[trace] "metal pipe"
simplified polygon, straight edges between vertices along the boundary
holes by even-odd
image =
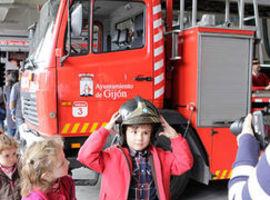
[[[230,0],[226,0],[225,5],[225,20],[224,18],[225,22],[226,23],[230,22]]]
[[[183,30],[184,28],[184,17],[185,7],[184,9],[185,4],[185,0],[180,0],[180,7],[179,22],[180,30]]]
[[[263,63],[264,62],[263,55],[263,48],[264,44],[263,43],[261,31],[262,31],[261,28],[259,20],[259,16],[258,5],[256,0],[253,0],[253,5],[254,13],[256,28],[256,35],[257,39],[261,40],[259,42],[259,57],[260,63]]]
[[[256,0],[253,0],[253,5],[254,13],[255,21],[257,32],[256,31],[257,37],[257,38],[261,39],[261,32],[259,22],[260,24],[259,19],[259,14],[257,2]]]
[[[192,26],[196,26],[197,22],[197,0],[192,0]]]
[[[167,0],[166,3],[166,13],[167,11],[166,18],[166,24],[167,26],[166,29],[167,27],[166,31],[170,31],[172,30],[173,14],[173,3],[172,1],[174,0]]]
[[[244,0],[240,0],[239,1],[238,1],[239,9],[239,28],[242,29],[243,29],[244,23],[243,24],[244,18],[244,9],[245,3],[244,5]],[[239,2],[240,1],[240,4],[239,3]]]

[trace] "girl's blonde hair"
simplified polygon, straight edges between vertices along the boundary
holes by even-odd
[[[16,148],[18,148],[18,144],[16,140],[8,136],[1,132],[0,133],[0,154],[1,154],[3,150],[14,148],[18,149]]]
[[[34,188],[38,188],[45,193],[49,189],[52,184],[54,180],[48,180],[48,178],[44,179],[44,174],[53,173],[58,161],[58,154],[62,151],[63,147],[63,140],[59,137],[53,137],[41,141],[35,142],[28,147],[24,153],[22,158],[21,181],[21,193],[23,197],[27,196]]]

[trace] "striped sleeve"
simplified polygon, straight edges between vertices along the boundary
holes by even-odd
[[[270,200],[270,146],[268,146],[265,152],[262,156],[258,163],[259,155],[259,145],[256,139],[252,135],[248,134],[243,134],[239,139],[239,148],[237,154],[236,160],[233,166],[232,176],[229,182],[229,200],[245,200],[254,199],[252,200],[261,199]]]

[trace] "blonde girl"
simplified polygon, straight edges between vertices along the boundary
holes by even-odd
[[[22,159],[21,182],[21,193],[23,197],[23,200],[72,200],[76,199],[75,196],[75,186],[72,178],[68,175],[68,171],[69,163],[65,157],[63,150],[63,144],[62,140],[58,137],[54,137],[41,141],[35,142],[30,146],[26,150],[24,154]]]

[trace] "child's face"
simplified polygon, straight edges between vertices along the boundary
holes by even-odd
[[[58,156],[58,163],[57,163],[53,173],[53,175],[55,179],[68,175],[69,162],[65,157],[65,155],[62,149]]]
[[[15,165],[17,163],[18,159],[17,152],[17,148],[11,148],[3,150],[0,154],[0,164],[5,167],[11,167]]]
[[[128,146],[133,149],[137,151],[139,151],[143,150],[148,146],[150,142],[152,129],[152,125],[148,124],[142,124],[144,125],[139,125],[127,126],[126,133],[126,138]]]

